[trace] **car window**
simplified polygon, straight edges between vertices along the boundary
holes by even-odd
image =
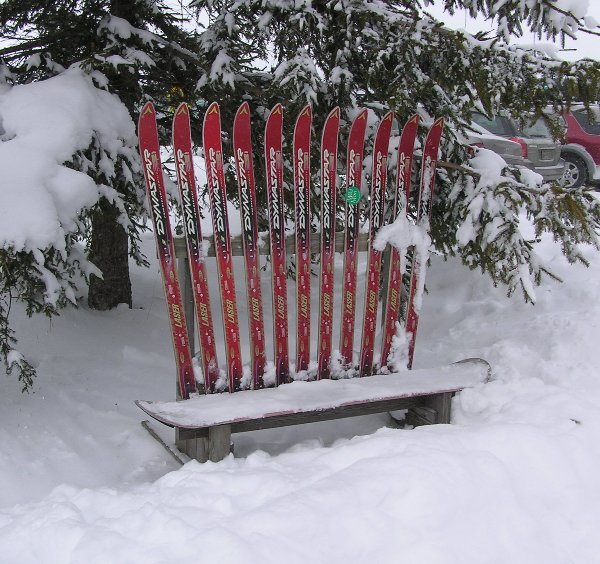
[[[478,112],[472,112],[472,118],[474,122],[492,133],[501,136],[512,136],[516,134],[507,118],[500,116],[496,116],[491,120],[484,115]]]
[[[551,133],[543,119],[539,118],[533,125],[526,126],[522,128],[522,134],[527,137],[538,138],[550,138],[552,137]]]
[[[578,111],[573,111],[573,115],[577,121],[581,126],[587,134],[600,135],[600,120],[597,113],[592,110],[592,114],[591,118],[585,110],[576,110]]]

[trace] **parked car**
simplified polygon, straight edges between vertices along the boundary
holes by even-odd
[[[475,123],[471,123],[471,131],[467,137],[467,143],[475,147],[481,147],[492,151],[498,154],[511,166],[528,166],[526,160],[522,157],[520,144],[499,136],[495,135],[484,128]]]
[[[566,163],[565,171],[560,183],[567,188],[576,188],[586,184],[595,184],[600,182],[600,117],[597,106],[591,109],[591,116],[583,106],[574,106],[570,112],[565,112],[562,116],[566,126],[566,143],[561,148],[561,155]]]
[[[525,165],[541,175],[545,181],[556,181],[563,177],[565,169],[565,163],[561,157],[561,146],[553,140],[550,132],[542,119],[538,120],[531,126],[522,129],[511,119],[502,115],[496,115],[491,119],[479,112],[472,112],[472,118],[475,123],[494,134],[505,138],[519,145],[521,155],[525,162]]]

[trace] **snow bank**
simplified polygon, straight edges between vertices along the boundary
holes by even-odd
[[[235,435],[236,456],[217,464],[190,462],[180,469],[138,425],[142,415],[130,404],[133,397],[173,398],[174,373],[169,332],[157,264],[148,272],[132,266],[137,307],[99,314],[68,310],[51,324],[16,313],[15,320],[29,328],[22,347],[33,351],[39,372],[37,393],[24,398],[12,381],[0,378],[0,558],[3,564],[86,563],[195,563],[207,560],[222,563],[346,563],[415,561],[430,564],[555,564],[596,562],[600,547],[596,524],[600,521],[600,347],[596,346],[600,323],[600,256],[588,248],[582,248],[592,267],[569,266],[551,237],[545,237],[536,250],[567,283],[546,282],[539,288],[537,306],[506,298],[505,288],[494,288],[488,278],[462,267],[459,260],[434,257],[428,273],[428,294],[423,303],[414,366],[430,367],[477,355],[491,361],[493,381],[464,391],[454,399],[454,424],[409,430],[394,428],[384,415]],[[364,268],[359,269],[359,287],[364,284]],[[242,328],[246,310],[240,306]],[[149,251],[153,239],[144,239]]]
[[[18,85],[0,93],[0,121],[3,131],[0,138],[0,247],[12,247],[17,251],[33,251],[53,246],[59,249],[64,248],[66,234],[77,229],[77,217],[84,208],[92,206],[99,198],[99,188],[90,176],[67,166],[76,152],[88,149],[94,140],[97,144],[99,172],[110,179],[115,176],[114,163],[118,156],[123,156],[136,163],[136,135],[134,125],[126,109],[116,97],[94,86],[90,77],[80,70],[73,68],[54,78],[25,85]]]

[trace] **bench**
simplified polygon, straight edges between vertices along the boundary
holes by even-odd
[[[488,378],[490,366],[484,360],[473,357],[445,367],[339,380],[297,381],[274,388],[197,396],[184,401],[162,402],[136,401],[137,405],[152,418],[178,431],[178,448],[190,457],[200,461],[218,461],[230,454],[231,434],[400,410],[409,410],[405,423],[413,426],[450,423],[452,397],[456,392],[483,382]]]
[[[358,226],[335,233],[335,188],[328,239],[321,233],[311,233],[304,253],[320,255],[322,264],[328,259],[329,282],[321,285],[320,304],[325,292],[333,297],[333,253],[345,253],[346,262],[355,260],[358,253],[368,253],[366,299],[361,349],[357,361],[346,341],[346,354],[351,356],[344,372],[331,370],[333,315],[327,324],[320,324],[328,336],[319,335],[318,359],[307,373],[307,357],[300,378],[296,380],[280,343],[287,343],[286,325],[294,320],[284,319],[284,340],[275,342],[275,370],[280,371],[284,359],[282,375],[276,374],[274,387],[263,387],[262,373],[253,375],[250,389],[244,389],[240,382],[229,377],[229,393],[204,393],[219,390],[205,376],[205,383],[197,383],[198,395],[183,388],[178,374],[177,401],[136,401],[137,406],[155,420],[175,429],[177,449],[200,462],[221,460],[231,452],[231,434],[406,409],[406,423],[410,425],[449,423],[451,419],[451,399],[456,392],[487,380],[491,368],[484,359],[467,359],[441,368],[397,371],[389,368],[385,358],[377,365],[372,359],[380,289],[383,297],[382,314],[383,347],[390,342],[390,323],[393,330],[398,319],[408,333],[407,364],[411,369],[421,298],[427,257],[401,248],[373,252],[374,237],[383,224],[389,138],[392,120],[390,112],[381,121],[374,143],[370,222],[370,233],[358,233]],[[177,257],[177,276],[170,271],[168,300],[180,294],[183,312],[178,312],[178,320],[184,323],[190,348],[194,349],[196,308],[188,240],[176,239],[171,245],[171,253]],[[414,115],[402,131],[398,148],[398,168],[391,217],[406,213],[410,190],[414,143],[419,119]],[[417,224],[427,225],[431,210],[438,146],[429,142],[433,131],[439,141],[442,125],[438,119],[429,131],[423,150],[420,194],[416,214]],[[350,318],[343,311],[340,349],[345,334],[353,335],[356,312],[356,266],[354,262],[354,284],[346,285],[348,265],[344,268],[344,290],[353,305]],[[360,173],[357,177],[354,169],[362,166],[363,126],[360,159],[347,159],[346,184],[350,187],[360,186]],[[227,231],[228,254],[247,258],[248,247],[242,236],[230,238]],[[285,236],[272,230],[270,234],[281,237],[286,256],[300,254],[297,234]],[[337,184],[337,166],[321,167],[321,185]],[[204,260],[216,256],[215,237],[203,238]],[[355,124],[367,115],[364,110],[355,120],[350,135],[348,153],[353,156],[356,142]],[[403,287],[401,262],[412,259],[410,281]],[[273,254],[272,241],[267,236],[260,248],[260,255]],[[256,362],[257,350],[242,352],[252,358],[252,371],[262,370]],[[340,114],[335,109],[326,120],[325,131]],[[355,209],[347,197],[345,221]],[[274,321],[273,334],[281,330],[281,319]],[[353,237],[354,259],[348,254],[349,242]],[[180,117],[188,108],[182,104],[175,114]],[[250,217],[253,230],[257,234],[256,215]],[[223,317],[229,312],[221,295]],[[386,307],[391,295],[395,301],[393,309]],[[210,178],[208,183],[224,182],[224,178]],[[238,112],[249,111],[247,104],[243,104]],[[301,114],[305,119],[311,108],[305,108]],[[283,283],[273,275],[273,286]],[[191,184],[178,178],[180,186]],[[335,150],[337,154],[337,132],[335,128]],[[213,103],[206,113],[215,112]],[[254,327],[262,327],[262,306],[259,325]],[[188,174],[194,174],[188,161]],[[283,202],[279,202],[282,218]]]

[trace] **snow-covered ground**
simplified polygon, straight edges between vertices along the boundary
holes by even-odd
[[[174,395],[173,361],[159,270],[133,267],[134,308],[104,313],[70,309],[53,321],[13,313],[22,352],[35,361],[39,373],[34,394],[22,395],[17,381],[3,376],[0,380],[0,560],[1,564],[52,563],[303,563],[370,562],[587,564],[599,561],[600,469],[600,255],[587,249],[592,267],[568,266],[553,241],[545,240],[538,249],[566,283],[547,282],[537,290],[537,306],[506,298],[504,288],[493,288],[488,279],[450,260],[433,259],[421,320],[415,367],[435,366],[470,356],[484,356],[493,366],[493,382],[462,392],[454,401],[454,424],[409,430],[395,428],[386,415],[252,433],[236,438],[236,454],[220,463],[178,465],[139,425],[143,415],[133,404],[134,399],[171,399]],[[145,245],[152,259],[152,240]]]

